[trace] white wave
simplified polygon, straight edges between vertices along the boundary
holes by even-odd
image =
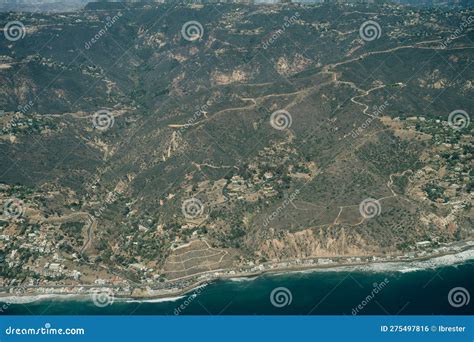
[[[40,294],[42,295],[24,296],[10,296],[0,297],[0,303],[19,304],[26,304],[46,300],[71,300],[78,299],[76,300],[87,298],[83,295],[67,294]]]
[[[287,276],[290,274],[308,274],[316,272],[320,273],[333,272],[350,272],[354,271],[361,272],[369,272],[378,273],[393,272],[406,273],[439,268],[439,267],[454,266],[458,265],[470,260],[474,260],[474,249],[460,252],[460,253],[436,257],[430,259],[417,261],[401,261],[379,262],[370,263],[362,265],[356,265],[352,266],[348,265],[340,266],[335,265],[325,268],[315,268],[303,270],[290,270],[267,274],[270,276]]]
[[[238,277],[226,279],[226,280],[234,282],[245,282],[252,281],[258,278],[258,276],[248,277],[242,276],[244,277]]]
[[[424,269],[420,268],[413,267],[411,268],[407,268],[398,270],[398,272],[402,273],[406,273],[415,272],[423,270]]]
[[[129,299],[123,300],[127,303],[152,303],[169,302],[173,302],[183,298],[185,298],[185,296],[177,296],[175,297],[162,298],[152,299],[145,299],[141,300],[135,299]]]

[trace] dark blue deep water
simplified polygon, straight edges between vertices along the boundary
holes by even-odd
[[[182,304],[180,314],[189,315],[260,315],[264,314],[277,315],[351,315],[359,304],[364,304],[357,314],[363,315],[384,314],[465,315],[474,313],[474,298],[461,307],[453,307],[448,300],[448,295],[451,289],[461,287],[467,290],[469,297],[474,296],[474,260],[463,264],[410,272],[406,273],[394,272],[329,271],[280,275],[265,275],[252,280],[236,281],[218,281],[207,286],[197,295],[191,296],[192,292],[179,300],[150,303],[151,302],[125,302],[117,300],[111,305],[104,308],[97,308],[91,301],[65,300],[35,302],[28,304],[10,305],[4,314],[24,314],[47,315],[65,314],[74,315],[102,314],[125,315],[173,315]],[[271,291],[279,287],[284,287],[291,292],[292,299],[290,304],[282,307],[275,307],[270,300]],[[382,289],[369,300],[365,300],[368,295],[373,292],[374,284],[387,283]]]

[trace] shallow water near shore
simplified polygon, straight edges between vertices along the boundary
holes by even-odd
[[[198,293],[192,291],[186,295],[169,299],[134,301],[116,298],[112,305],[101,308],[94,305],[92,301],[81,299],[47,299],[25,304],[12,304],[1,314],[46,315],[68,314],[73,315],[105,314],[118,315],[240,315],[318,315],[386,314],[465,315],[474,313],[474,299],[459,307],[453,307],[448,300],[449,291],[457,287],[465,288],[470,296],[474,295],[474,259],[461,264],[424,269],[414,269],[410,272],[380,271],[375,272],[361,269],[315,272],[304,272],[261,276],[249,281],[222,280],[210,284]],[[285,288],[286,296],[282,295],[283,302],[276,302],[277,306],[273,305],[270,296],[275,288]],[[287,304],[280,307],[280,303]]]

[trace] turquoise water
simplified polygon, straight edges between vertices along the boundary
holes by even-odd
[[[173,315],[177,313],[185,315],[260,315],[264,314],[277,315],[351,315],[359,304],[363,307],[357,313],[362,315],[375,314],[423,314],[428,315],[432,314],[465,315],[474,313],[473,297],[469,303],[458,308],[452,307],[448,301],[448,292],[455,287],[464,287],[470,295],[474,295],[474,260],[459,265],[416,271],[407,273],[393,272],[382,273],[370,272],[331,271],[262,276],[252,280],[234,281],[219,281],[206,286],[197,296],[191,296],[192,292],[179,300],[154,303],[144,302],[123,302],[116,300],[113,304],[103,308],[96,307],[91,301],[45,301],[9,306],[4,314],[31,314],[42,315],[69,314],[73,315],[86,314],[141,315]],[[271,291],[280,286],[289,290],[292,298],[291,303],[282,307],[273,306],[270,300]],[[374,292],[374,284],[386,284],[367,301],[366,296]]]

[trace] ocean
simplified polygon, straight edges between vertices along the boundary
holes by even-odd
[[[99,315],[103,314],[114,315],[387,315],[466,315],[474,313],[474,306],[470,297],[474,292],[474,259],[461,264],[434,268],[416,269],[406,269],[402,272],[396,270],[350,269],[341,269],[281,274],[269,274],[250,279],[221,280],[195,290],[183,296],[166,300],[134,301],[115,298],[111,304],[104,307],[98,307],[90,300],[44,300],[23,304],[11,304],[1,314],[20,315]]]

